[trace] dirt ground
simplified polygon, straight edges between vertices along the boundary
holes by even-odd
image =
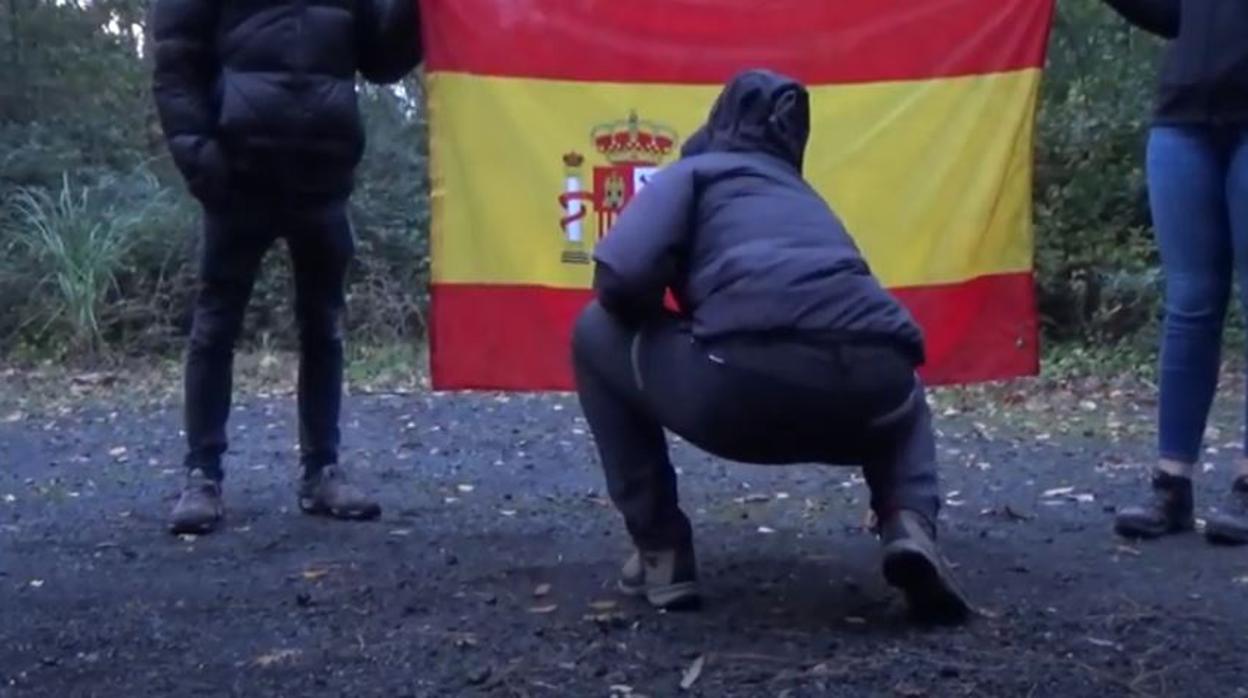
[[[723,463],[677,445],[684,502],[694,521],[708,606],[696,614],[659,614],[612,591],[615,574],[628,548],[618,517],[610,510],[577,404],[567,396],[376,394],[350,397],[344,431],[347,460],[360,481],[379,493],[386,509],[379,523],[342,523],[304,518],[295,509],[294,408],[289,396],[253,394],[238,401],[226,489],[229,524],[217,535],[196,539],[170,537],[163,525],[180,481],[180,421],[175,401],[90,398],[55,408],[35,400],[0,402],[0,696],[578,696],[1061,696],[1248,696],[1248,551],[1212,548],[1196,535],[1136,546],[1110,534],[1112,510],[1140,492],[1149,459],[1152,404],[1139,395],[1103,388],[1096,401],[1069,389],[1038,402],[1025,383],[988,393],[940,394],[944,548],[983,615],[964,629],[915,629],[879,574],[877,544],[862,528],[866,490],[852,469],[750,467]],[[1202,507],[1212,504],[1229,482],[1239,426],[1234,403],[1222,407],[1199,491]]]

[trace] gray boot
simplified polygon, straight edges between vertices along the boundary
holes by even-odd
[[[1236,479],[1221,509],[1208,518],[1205,534],[1210,543],[1225,545],[1248,545],[1248,474]]]
[[[349,482],[341,468],[335,464],[305,474],[299,489],[299,507],[307,514],[350,520],[367,520],[379,518],[381,512],[381,506],[357,486]]]
[[[919,621],[954,624],[964,622],[970,615],[972,609],[936,546],[934,524],[915,512],[903,510],[881,523],[881,535],[884,543],[883,574],[888,582],[902,591],[913,614]]]
[[[176,535],[189,534],[203,535],[215,531],[223,518],[224,510],[220,481],[207,477],[202,470],[196,469],[188,473],[187,480],[172,513],[170,531]]]
[[[643,597],[654,607],[665,610],[692,610],[701,606],[701,599],[697,579],[696,560],[692,544],[675,549],[659,551],[647,551],[637,550],[624,565],[619,582],[619,591],[630,596]]]

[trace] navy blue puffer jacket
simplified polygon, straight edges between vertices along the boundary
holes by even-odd
[[[644,321],[647,314],[662,313],[664,292],[670,289],[691,322],[693,335],[705,340],[760,334],[803,339],[812,343],[863,340],[890,343],[908,353],[918,365],[924,361],[924,336],[906,309],[875,279],[848,231],[820,195],[804,179],[801,172],[810,126],[808,93],[798,82],[765,70],[741,73],[728,84],[713,107],[707,124],[687,139],[681,160],[660,171],[629,203],[606,238],[596,248],[595,290],[602,306],[622,317]]]
[[[364,136],[356,96],[356,74],[376,83],[396,82],[416,66],[421,56],[416,0],[155,0],[151,17],[155,63],[154,92],[160,120],[173,158],[195,195],[208,202],[231,191],[345,197],[352,190],[354,170],[363,154]]]

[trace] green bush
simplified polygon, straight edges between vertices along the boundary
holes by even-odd
[[[76,187],[66,175],[56,190],[22,186],[9,192],[0,237],[4,242],[4,262],[0,266],[0,286],[10,293],[12,311],[4,315],[0,331],[55,354],[97,354],[105,348],[107,330],[114,324],[117,311],[126,295],[119,280],[141,268],[143,277],[156,270],[135,266],[136,254],[143,250],[144,230],[170,209],[168,192],[147,174],[134,174],[138,182],[109,179]]]
[[[1150,329],[1158,315],[1160,278],[1150,225],[1142,164],[1147,126],[1152,110],[1159,44],[1106,10],[1100,0],[1071,0],[1061,3],[1052,38],[1039,119],[1035,191],[1037,282],[1044,332],[1053,341],[1114,342]]]

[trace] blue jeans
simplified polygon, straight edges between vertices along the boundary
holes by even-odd
[[[1150,200],[1165,280],[1165,317],[1160,366],[1159,450],[1161,458],[1194,465],[1198,460],[1210,407],[1216,391],[1220,364],[1222,332],[1235,276],[1239,276],[1239,302],[1248,309],[1248,129],[1181,128],[1159,127],[1152,131],[1148,146],[1147,163]]]

